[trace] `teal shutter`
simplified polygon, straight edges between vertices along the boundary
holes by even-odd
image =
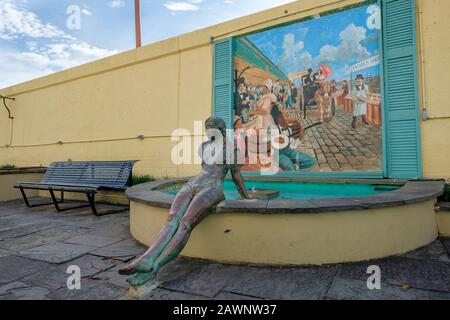
[[[226,39],[217,41],[214,43],[213,70],[213,112],[214,116],[224,119],[228,128],[232,128],[233,122],[234,107],[233,102],[233,94],[234,90],[233,85],[233,69],[232,38],[228,38]]]
[[[386,154],[388,174],[388,178],[409,179],[422,178],[420,138],[420,126],[418,94],[417,54],[416,43],[416,0],[382,0],[383,24],[383,53],[386,124]]]

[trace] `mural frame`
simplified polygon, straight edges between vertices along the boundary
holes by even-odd
[[[380,78],[381,84],[380,88],[382,97],[381,106],[381,120],[382,124],[381,141],[381,166],[379,171],[353,171],[317,172],[300,171],[280,172],[273,175],[273,177],[285,178],[328,179],[368,179],[391,178],[397,178],[396,174],[391,172],[389,164],[391,156],[388,153],[389,147],[388,130],[389,112],[386,85],[386,34],[390,31],[385,29],[386,2],[391,0],[368,0],[356,4],[345,6],[341,8],[322,12],[321,16],[332,14],[355,8],[372,4],[378,5],[381,9],[382,27],[378,32],[378,45],[381,57],[380,66]],[[228,107],[226,111],[229,113],[234,113],[234,95],[235,91],[234,72],[234,51],[233,44],[236,38],[243,37],[273,29],[313,19],[313,17],[305,17],[299,19],[264,28],[235,36],[218,40],[214,44],[214,54],[217,43],[221,43],[228,42],[231,55],[229,59],[230,66],[229,73],[231,77],[229,80],[233,88],[227,102]],[[216,69],[218,61],[214,59],[213,78],[213,113],[217,115],[216,100],[216,92],[217,86]],[[421,177],[421,170],[422,161],[419,153],[418,165],[417,169],[418,173],[417,177],[412,176],[407,179],[416,179]],[[250,177],[261,176],[260,171],[243,171],[243,174]],[[399,2],[410,2],[412,10],[417,9],[415,0],[402,0]],[[420,135],[420,118],[417,118],[417,129]],[[419,142],[416,147],[418,153],[421,149],[420,142],[420,136],[418,136]],[[413,30],[413,42],[416,43],[416,30]],[[417,72],[414,80],[418,81]],[[414,66],[415,73],[418,66]],[[224,113],[223,108],[219,113]]]

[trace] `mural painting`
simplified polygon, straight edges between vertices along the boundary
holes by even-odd
[[[277,130],[289,139],[279,151],[279,157],[274,161],[277,172],[289,171],[334,172],[345,171],[382,172],[382,116],[380,46],[381,21],[378,6],[371,4],[311,18],[300,22],[237,38],[234,43],[235,95],[234,127],[237,134]],[[270,162],[260,160],[271,156],[271,147],[260,148],[263,144],[259,139],[244,139],[246,161],[243,170],[254,171],[268,167]]]

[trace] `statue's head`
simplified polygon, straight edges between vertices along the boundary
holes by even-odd
[[[226,137],[226,129],[227,129],[225,121],[221,118],[217,117],[211,117],[206,120],[205,125],[206,131],[209,138],[214,135],[212,135],[208,134],[208,130],[214,129],[219,130],[222,134],[223,137]]]

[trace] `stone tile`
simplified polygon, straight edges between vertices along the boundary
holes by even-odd
[[[114,300],[126,295],[127,291],[126,289],[117,287],[103,282],[98,280],[83,279],[81,283],[81,290],[70,290],[66,287],[61,288],[51,293],[47,296],[49,299],[56,300]]]
[[[15,212],[15,214],[10,216],[4,216],[0,217],[0,232],[4,232],[14,228],[25,226],[39,222],[44,220],[48,221],[49,220],[44,217],[37,217],[33,215],[29,215],[25,212],[24,211],[21,215],[20,212]]]
[[[18,254],[22,256],[37,260],[53,263],[63,263],[72,260],[81,256],[91,251],[95,250],[95,247],[86,246],[82,245],[69,244],[60,242],[54,242],[56,243],[51,243],[21,251]]]
[[[388,284],[399,286],[407,285],[412,288],[427,290],[433,290],[445,292],[450,292],[450,264],[439,261],[413,259],[398,257],[394,257],[375,261],[341,265],[338,276],[344,278],[356,279],[366,281],[368,277],[366,272],[368,267],[372,265],[379,265],[381,272],[382,282]]]
[[[262,298],[256,297],[252,297],[239,294],[237,294],[225,291],[220,291],[214,298],[214,300],[258,300],[263,300]]]
[[[40,287],[34,286],[20,282],[14,282],[7,284],[0,287],[0,300],[46,300],[46,295],[50,293],[48,289]]]
[[[48,288],[53,290],[66,287],[66,282],[69,275],[66,272],[68,266],[73,265],[80,267],[81,275],[82,278],[86,278],[91,277],[101,272],[109,269],[115,266],[115,265],[112,261],[102,257],[93,256],[88,254],[67,263],[47,269],[21,279],[23,282],[34,285]]]
[[[54,222],[46,221],[37,221],[39,222],[16,226],[0,232],[0,240],[4,241],[9,239],[18,238],[36,233],[40,231],[54,227],[60,226],[60,224]]]
[[[53,227],[36,232],[23,236],[16,238],[10,238],[6,240],[0,242],[0,248],[8,250],[17,252],[22,251],[27,249],[44,245],[53,242],[64,240],[73,236],[87,231],[85,229],[73,226],[59,226],[57,227]]]
[[[8,256],[0,258],[0,284],[5,284],[35,273],[48,268],[52,265],[43,262],[32,260],[26,258],[13,255]]]
[[[216,264],[212,264],[200,270],[175,279],[172,283],[162,282],[160,286],[165,288],[202,295],[215,296],[221,291],[225,291],[248,296],[272,299],[319,299],[325,294],[326,290],[329,286],[336,271],[336,267],[300,268],[280,268],[258,267],[231,266]]]
[[[433,260],[445,262],[450,262],[450,258],[448,257],[447,252],[443,244],[438,240],[437,240],[430,245],[429,245],[404,255],[403,256],[407,258],[412,258],[426,260]]]
[[[124,276],[119,274],[117,270],[108,270],[103,272],[102,272],[92,277],[92,279],[97,280],[101,280],[107,283],[112,284],[116,286],[125,288],[129,288],[129,284],[127,282],[128,276]]]
[[[11,252],[6,250],[0,249],[0,258],[3,257],[9,256],[10,255],[14,253]]]
[[[368,290],[366,281],[350,279],[345,279],[337,277],[334,281],[327,294],[325,299],[340,300],[450,300],[450,293],[446,293],[434,291],[420,290],[409,288],[408,289],[397,286],[386,284],[382,282],[380,290]]]
[[[161,288],[157,288],[147,296],[142,299],[149,300],[206,300],[209,298],[205,297],[191,294],[192,293],[187,293],[169,290]]]
[[[92,254],[105,257],[109,257],[118,259],[124,261],[126,261],[132,258],[145,252],[146,249],[147,248],[140,244],[136,241],[131,239],[127,239],[102,248],[99,248],[92,252]]]
[[[89,208],[86,213],[76,216],[71,216],[69,219],[63,218],[60,219],[65,223],[69,223],[70,225],[74,225],[79,227],[91,229],[101,228],[106,229],[106,226],[111,226],[113,230],[115,230],[113,226],[121,226],[124,224],[128,224],[129,217],[129,213],[127,211],[123,213],[118,213],[110,215],[100,216],[98,217],[93,215]]]
[[[217,276],[217,271],[223,268],[223,266],[216,264],[211,264],[197,270],[186,273],[170,280],[161,280],[160,287],[173,290],[191,293],[211,298],[224,288],[228,281],[228,279],[223,277]]]
[[[160,282],[169,281],[173,280],[186,275],[191,272],[198,271],[210,264],[208,261],[189,258],[180,256],[160,270],[158,278]],[[117,270],[118,269],[122,266],[118,266]]]
[[[88,254],[79,258],[66,263],[61,267],[66,268],[71,265],[76,265],[80,267],[82,277],[90,277],[102,271],[108,270],[117,266],[117,264],[121,262],[115,260],[103,257],[96,256],[94,255]]]
[[[66,243],[84,245],[89,246],[96,247],[98,248],[107,246],[117,242],[123,239],[118,238],[114,238],[101,236],[93,234],[85,234],[77,236],[68,239],[64,241]]]
[[[446,249],[449,257],[450,257],[450,238],[442,238],[440,239],[443,245]]]
[[[84,234],[85,236],[92,235],[108,238],[112,238],[120,240],[123,240],[132,238],[130,231],[129,222],[123,223],[112,223],[108,221],[108,222],[98,226],[96,226],[89,231]]]

